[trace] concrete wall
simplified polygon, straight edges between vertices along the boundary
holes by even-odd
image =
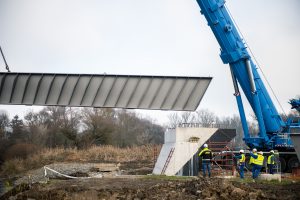
[[[193,156],[204,143],[219,129],[214,128],[184,127],[178,127],[175,129],[168,129],[165,133],[165,143],[162,148],[160,154],[153,170],[153,174],[161,174],[162,171],[167,159],[170,152],[172,148],[175,148],[174,152],[172,156],[164,174],[167,175],[175,175]],[[196,137],[200,139],[196,141],[190,141],[190,137]]]

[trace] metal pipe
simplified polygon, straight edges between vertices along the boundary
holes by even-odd
[[[235,95],[240,93],[239,90],[236,78],[232,70],[231,66],[230,65],[230,70],[232,79],[235,92]]]
[[[247,58],[245,62],[246,66],[248,75],[249,83],[250,81],[251,92],[254,93],[256,92],[256,89],[253,77],[253,74],[251,68],[250,60],[248,59]]]
[[[248,59],[245,60],[246,70],[247,68],[248,77],[251,89],[253,100],[253,105],[254,109],[259,125],[259,136],[265,140],[265,142],[269,141],[269,139],[266,133],[266,130],[263,116],[261,108],[260,101],[258,97],[258,93],[257,93],[254,81],[250,60]]]
[[[248,127],[247,122],[243,105],[239,89],[237,81],[232,70],[231,66],[230,65],[230,69],[233,83],[235,92],[234,96],[235,95],[239,111],[241,121],[244,133],[244,137],[247,138],[251,137],[250,136]]]

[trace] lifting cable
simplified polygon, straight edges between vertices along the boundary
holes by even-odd
[[[249,50],[251,55],[252,55],[254,60],[257,65],[263,76],[263,78],[264,78],[272,93],[280,107],[282,111],[286,118],[287,116],[287,115],[284,110],[282,105],[279,101],[279,100],[274,91],[271,85],[268,80],[259,64],[252,51],[250,47],[247,43],[243,35],[236,22],[231,14],[229,9],[228,9],[226,5],[227,10],[229,14],[232,19],[233,22],[237,28],[237,31],[241,34],[242,38],[245,42],[246,45]]]
[[[1,47],[0,45],[0,49],[2,57],[4,61],[6,70],[9,72],[11,72],[7,63],[3,52]]]

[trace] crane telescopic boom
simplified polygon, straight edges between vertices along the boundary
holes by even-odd
[[[244,133],[244,140],[249,147],[255,147],[264,150],[268,150],[278,148],[294,149],[289,136],[287,123],[283,121],[275,107],[265,86],[258,72],[258,69],[253,60],[242,37],[233,21],[227,8],[226,8],[224,0],[196,0],[201,9],[201,12],[205,17],[221,48],[220,56],[224,64],[229,64],[231,72],[236,98]],[[239,87],[241,88],[253,110],[256,116],[259,126],[259,131],[258,136],[254,137],[250,136],[247,123]]]

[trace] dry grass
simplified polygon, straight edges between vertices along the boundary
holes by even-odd
[[[30,156],[26,159],[15,159],[9,160],[4,163],[1,168],[1,175],[13,175],[24,172],[29,170],[38,168],[48,164],[59,162],[110,162],[114,163],[137,162],[153,162],[154,157],[153,154],[155,146],[160,152],[161,146],[146,145],[146,146],[131,147],[125,148],[121,148],[110,146],[92,146],[91,148],[83,150],[79,150],[75,148],[71,149],[58,148],[50,149],[44,149],[35,154]]]

